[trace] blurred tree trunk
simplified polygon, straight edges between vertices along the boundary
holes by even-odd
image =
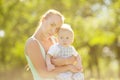
[[[90,64],[91,72],[91,76],[94,74],[92,69],[93,69],[94,64],[96,67],[97,77],[100,78],[100,75],[99,64],[98,60],[99,58],[98,54],[100,54],[96,51],[98,50],[98,46],[96,45],[91,47],[90,45],[90,54],[89,52],[90,58]]]
[[[119,43],[116,47],[118,48],[116,48],[117,50],[117,59],[119,64],[119,68],[118,71],[119,69],[118,73],[119,79],[120,77],[120,47]]]

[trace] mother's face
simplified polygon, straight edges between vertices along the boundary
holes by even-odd
[[[52,15],[47,18],[43,19],[43,23],[42,21],[44,28],[44,34],[48,37],[52,36],[57,33],[61,26],[63,22],[61,17],[57,15]]]

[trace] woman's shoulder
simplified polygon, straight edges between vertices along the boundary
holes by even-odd
[[[26,46],[31,45],[29,44],[34,44],[35,42],[34,38],[31,37],[27,39],[25,45]]]
[[[35,47],[40,46],[36,43],[38,42],[33,38],[31,37],[27,39],[25,45],[25,52],[27,55],[29,51],[33,51]]]

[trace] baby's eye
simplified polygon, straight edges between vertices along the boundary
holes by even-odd
[[[66,39],[69,39],[69,37],[66,37]]]

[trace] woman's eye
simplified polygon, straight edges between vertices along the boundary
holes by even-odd
[[[61,28],[56,28],[56,32],[58,32],[60,29]]]
[[[63,37],[60,37],[60,39],[63,39]]]
[[[54,27],[55,26],[57,25],[54,23],[49,24]]]

